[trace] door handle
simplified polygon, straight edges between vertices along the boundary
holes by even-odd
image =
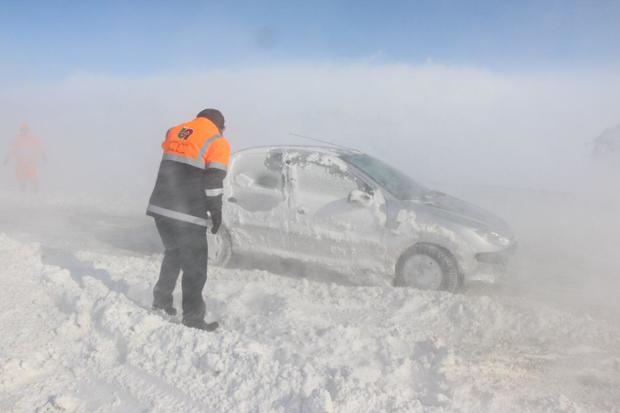
[[[297,213],[301,215],[305,215],[306,214],[306,210],[303,208],[298,208],[297,211]]]
[[[233,203],[237,203],[237,199],[234,197],[229,197],[227,200],[228,202]]]

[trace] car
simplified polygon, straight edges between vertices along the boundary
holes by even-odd
[[[474,205],[440,192],[428,189],[397,169],[374,157],[353,149],[312,146],[270,146],[244,149],[233,154],[224,187],[224,204],[223,224],[217,235],[209,235],[209,262],[223,267],[229,263],[233,254],[269,257],[269,260],[291,259],[311,265],[315,264],[360,277],[372,274],[383,278],[393,285],[454,292],[463,286],[464,280],[484,266],[503,266],[516,248],[516,241],[509,226],[500,218]]]

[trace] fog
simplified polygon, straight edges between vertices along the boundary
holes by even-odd
[[[203,107],[220,107],[227,119],[227,134],[234,148],[277,143],[306,143],[288,134],[294,132],[328,140],[363,150],[393,163],[423,182],[461,180],[467,182],[548,189],[574,187],[573,181],[588,173],[590,149],[587,144],[604,129],[619,122],[620,76],[612,73],[497,73],[478,69],[431,65],[396,65],[291,63],[251,68],[133,78],[81,73],[57,82],[10,88],[2,92],[0,121],[4,126],[6,143],[24,120],[28,122],[49,148],[44,186],[60,190],[127,189],[143,196],[150,188],[159,157],[159,144],[168,127],[192,117]]]
[[[0,157],[25,121],[45,145],[38,192],[18,190],[13,163],[0,169],[0,276],[4,285],[0,311],[5,339],[0,345],[0,410],[245,411],[611,411],[620,404],[618,351],[620,240],[619,156],[594,159],[592,142],[604,129],[620,123],[620,76],[617,71],[567,70],[512,72],[428,63],[419,65],[290,61],[246,67],[134,77],[82,72],[54,81],[9,86],[0,90]],[[505,273],[467,278],[463,290],[454,294],[393,287],[388,280],[378,286],[343,282],[340,272],[278,258],[236,260],[230,268],[210,268],[205,294],[208,321],[219,320],[223,326],[213,334],[187,328],[151,309],[152,291],[160,266],[163,248],[152,221],[145,212],[161,158],[160,146],[167,128],[190,119],[207,106],[221,109],[227,121],[226,135],[233,149],[272,144],[316,144],[293,135],[300,134],[361,150],[391,163],[425,185],[474,203],[505,219],[515,232],[518,248]],[[177,287],[174,300],[180,308],[181,293]]]
[[[610,285],[618,291],[616,246],[620,240],[616,191],[619,166],[592,161],[590,143],[603,129],[620,122],[620,76],[612,72],[497,72],[476,68],[430,64],[412,65],[358,63],[284,62],[260,66],[132,78],[80,72],[59,81],[9,88],[2,91],[0,121],[3,126],[5,148],[21,122],[28,122],[47,147],[39,196],[90,197],[111,202],[128,201],[136,215],[142,214],[152,187],[161,154],[159,146],[168,127],[189,119],[204,107],[218,107],[228,120],[226,134],[234,149],[278,143],[313,144],[289,134],[298,133],[360,149],[394,164],[419,181],[481,205],[505,218],[515,229],[520,241],[520,251],[514,262],[515,272],[506,282],[510,290],[534,295],[571,290],[557,300],[600,305],[600,295],[611,296]],[[0,182],[5,191],[16,188],[12,168],[3,168]]]

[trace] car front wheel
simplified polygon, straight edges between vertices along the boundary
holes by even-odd
[[[431,244],[417,244],[410,248],[402,255],[397,264],[394,282],[394,286],[411,287],[426,290],[440,290],[454,292],[458,290],[462,284],[458,269],[457,263],[449,252],[438,246]]]

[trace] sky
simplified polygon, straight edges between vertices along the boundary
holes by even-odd
[[[502,71],[549,70],[569,66],[577,70],[593,70],[620,66],[620,0],[460,1],[213,1],[71,1],[67,0],[35,1],[1,0],[0,5],[0,54],[4,56],[0,74],[5,82],[43,82],[60,79],[76,73],[104,73],[123,76],[139,76],[169,73],[184,73],[287,61],[355,62],[420,64],[424,62],[486,68]]]

